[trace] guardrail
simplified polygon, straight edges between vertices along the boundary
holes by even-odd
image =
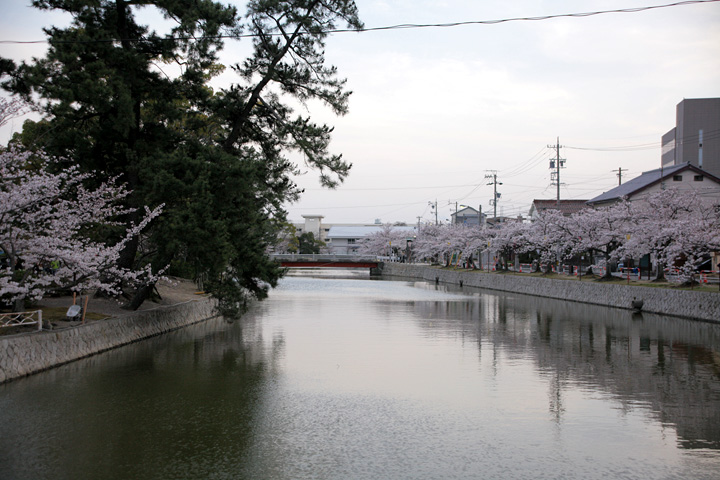
[[[704,270],[693,273],[693,277],[695,281],[700,284],[716,284],[720,283],[720,279],[718,276],[718,271]],[[665,275],[669,282],[675,282],[679,283],[685,279],[685,278],[681,276],[678,270],[672,269],[665,269]]]
[[[0,314],[0,327],[13,327],[37,324],[37,330],[42,331],[42,310],[35,310],[37,311],[16,312]]]

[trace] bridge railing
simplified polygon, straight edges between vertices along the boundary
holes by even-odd
[[[270,254],[270,258],[275,260],[292,262],[296,261],[311,262],[356,262],[360,263],[365,262],[372,262],[383,261],[380,257],[373,255],[341,254]]]

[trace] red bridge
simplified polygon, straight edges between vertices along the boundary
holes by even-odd
[[[379,275],[382,269],[383,263],[377,256],[359,255],[314,254],[271,254],[270,257],[281,264],[281,266],[291,268],[369,268],[371,275]]]

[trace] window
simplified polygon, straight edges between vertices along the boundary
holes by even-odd
[[[682,181],[682,175],[674,175],[673,177],[673,181]]]
[[[694,177],[694,181],[702,182],[704,180],[704,176],[702,175],[695,175]]]
[[[352,238],[351,238],[349,239],[348,240],[348,244],[354,244],[356,243],[356,239]]]

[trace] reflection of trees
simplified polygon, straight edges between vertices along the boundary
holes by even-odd
[[[535,297],[515,295],[481,294],[474,300],[451,302],[414,302],[413,309],[418,318],[445,318],[444,321],[420,322],[421,328],[438,331],[433,335],[475,335],[479,346],[490,343],[493,350],[511,358],[533,358],[541,375],[547,377],[549,386],[548,398],[550,413],[560,422],[563,414],[563,389],[579,385],[591,386],[612,394],[627,412],[638,405],[647,406],[662,424],[675,426],[681,447],[720,449],[720,326],[649,314],[635,315],[629,311]]]
[[[0,447],[6,442],[27,443],[26,448],[13,447],[13,451],[24,451],[28,458],[17,457],[9,478],[53,478],[54,475],[39,475],[45,458],[55,469],[61,463],[62,478],[146,478],[148,472],[156,472],[157,478],[206,478],[214,471],[232,471],[241,460],[253,440],[253,428],[262,412],[275,366],[284,349],[284,338],[264,339],[260,328],[249,313],[242,322],[224,326],[224,319],[215,319],[67,365],[27,379],[22,390],[13,384],[17,407],[26,404],[27,408],[55,398],[63,398],[64,402],[51,404],[52,415],[42,418],[74,419],[71,431],[55,432],[51,424],[36,425],[30,414],[5,425]],[[34,436],[27,432],[49,431],[50,435]],[[31,468],[32,475],[23,475],[24,468]]]

